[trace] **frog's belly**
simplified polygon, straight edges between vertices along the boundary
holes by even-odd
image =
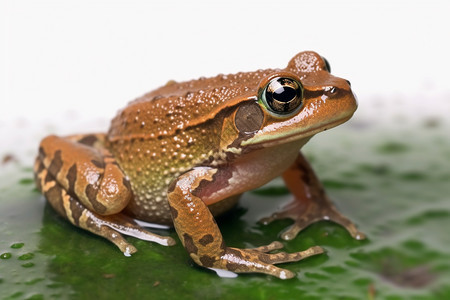
[[[154,189],[151,193],[139,192],[134,192],[134,198],[130,202],[125,210],[126,214],[131,216],[137,219],[153,223],[168,225],[172,225],[172,219],[167,199],[165,192],[156,193]]]
[[[125,213],[130,216],[134,218],[152,223],[167,225],[173,225],[172,218],[167,199],[163,199],[165,200],[159,203],[155,203],[156,201],[149,200],[145,201],[138,202],[132,201],[127,207]],[[221,201],[209,205],[209,209],[215,217],[224,213],[228,211],[236,205],[240,197],[240,193],[239,195],[235,195]]]

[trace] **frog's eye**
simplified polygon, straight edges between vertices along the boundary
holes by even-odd
[[[326,58],[322,56],[322,58],[325,64],[325,68],[330,74],[331,72],[331,68],[330,64]]]
[[[266,87],[262,92],[261,97],[262,100],[269,109],[273,112],[277,114],[288,114],[294,111],[302,105],[303,88],[300,82],[292,78],[284,77],[276,77],[269,82]]]

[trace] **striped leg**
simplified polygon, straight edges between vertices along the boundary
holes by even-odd
[[[125,192],[121,191],[115,194],[104,193],[102,189],[102,183],[107,187],[118,181],[113,178],[120,170],[115,163],[102,158],[94,149],[82,144],[56,137],[51,137],[44,140],[41,146],[40,154],[36,159],[34,167],[36,185],[56,211],[74,225],[110,240],[126,255],[136,252],[136,248],[127,242],[120,233],[164,245],[172,245],[176,242],[170,237],[163,237],[145,230],[135,223],[132,219],[117,211],[114,201],[119,197],[131,193],[128,183],[119,176],[120,180],[119,187],[126,187]],[[92,178],[102,182],[91,182],[87,183],[85,188],[80,188],[76,186],[87,182],[86,174]],[[93,142],[95,136],[89,134],[89,138],[83,140]],[[108,200],[113,208],[113,212],[107,206]],[[85,205],[86,200],[91,204],[91,209]],[[125,205],[119,198],[119,207]],[[88,157],[88,153],[93,153],[97,156]],[[78,166],[84,167],[88,166],[88,170],[84,170]],[[72,143],[76,149],[69,149]],[[109,177],[105,183],[102,177]],[[96,166],[89,169],[89,164]],[[82,153],[76,153],[77,149]],[[76,156],[70,159],[70,155]],[[109,215],[101,215],[105,212]],[[80,136],[82,142],[84,137]],[[106,161],[102,165],[101,161]],[[84,198],[84,202],[79,199]],[[102,203],[96,199],[101,199]]]

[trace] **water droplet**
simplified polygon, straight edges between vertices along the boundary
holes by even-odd
[[[8,252],[0,254],[0,259],[10,259],[12,256],[12,254]]]
[[[19,249],[23,247],[24,245],[24,243],[15,243],[10,246],[10,247],[14,249]]]
[[[25,254],[24,254],[18,257],[20,258],[17,259],[22,260],[29,260],[33,258],[34,256],[34,254],[32,253],[27,253]]]

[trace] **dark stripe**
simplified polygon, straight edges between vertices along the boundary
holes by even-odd
[[[45,151],[43,147],[39,147],[39,154],[41,159],[43,159],[47,156],[46,155]]]
[[[44,193],[48,201],[55,210],[62,216],[67,218],[67,215],[64,208],[63,204],[62,191],[63,191],[61,187],[57,184]]]
[[[103,161],[91,160],[91,161],[97,168],[104,169],[105,167],[105,163]]]
[[[197,254],[198,250],[198,249],[195,245],[192,238],[189,234],[185,233],[183,235],[184,245],[185,249],[189,252],[187,253],[192,253]]]
[[[98,188],[95,188],[92,184],[88,184],[86,187],[85,192],[87,197],[89,201],[92,205],[96,213],[102,214],[106,211],[106,207],[97,201],[96,196],[97,198]]]
[[[75,199],[72,197],[70,197],[70,207],[71,213],[75,223],[75,225],[79,226],[79,220],[83,212],[86,208]]]
[[[212,267],[214,263],[216,260],[215,258],[210,256],[205,255],[199,258],[199,259],[203,266],[206,267]]]
[[[51,173],[47,171],[47,173],[45,179],[44,178],[44,183],[48,183],[52,181],[55,181],[54,176],[53,178],[52,174],[49,174]]]
[[[48,169],[49,173],[50,173],[55,177],[57,177],[58,172],[60,171],[63,164],[63,162],[61,156],[61,150],[56,150],[53,158]]]
[[[172,219],[175,220],[178,216],[178,211],[169,204],[170,212],[171,210]]]
[[[69,169],[66,178],[68,182],[68,190],[69,194],[74,195],[75,195],[75,191],[74,189],[77,177],[77,169],[76,164],[73,164]]]
[[[203,236],[199,241],[199,242],[202,246],[206,246],[208,244],[213,242],[214,241],[214,237],[210,234],[207,234]]]
[[[38,167],[35,171],[36,174],[40,174],[45,167],[42,162],[40,158],[36,158],[36,161],[39,162]]]
[[[94,135],[87,135],[80,139],[78,142],[85,145],[91,146],[96,142],[98,141],[98,138]]]

